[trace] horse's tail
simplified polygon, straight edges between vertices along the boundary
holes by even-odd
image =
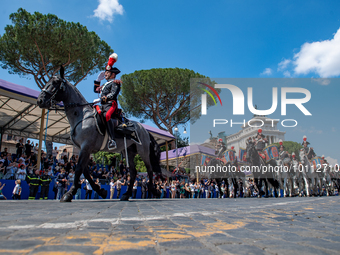
[[[150,139],[150,159],[153,172],[161,174],[160,159],[161,151],[159,146],[153,136],[149,133]]]

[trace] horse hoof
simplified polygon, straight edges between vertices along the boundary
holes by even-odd
[[[123,194],[120,200],[121,201],[128,201],[129,200],[129,196],[124,194]]]
[[[102,188],[101,188],[99,192],[97,193],[104,199],[106,199],[107,195],[107,190],[106,190]]]
[[[62,198],[61,197],[60,202],[72,202],[72,195],[67,193],[65,194],[64,194]]]

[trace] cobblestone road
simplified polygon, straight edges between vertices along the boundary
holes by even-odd
[[[114,200],[80,200],[69,203],[60,203],[56,201],[1,201],[0,236],[0,254],[7,254],[147,254],[247,254],[340,254],[340,197],[335,197],[314,198],[220,199],[133,200],[129,202],[122,202]]]

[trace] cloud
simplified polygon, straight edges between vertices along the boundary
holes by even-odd
[[[280,71],[284,71],[292,61],[289,59],[286,59],[282,60],[278,65],[278,69],[276,70]]]
[[[286,77],[291,77],[291,73],[287,70],[283,72],[283,75]]]
[[[265,68],[265,70],[260,74],[263,75],[271,75],[273,71],[272,70],[271,68]]]
[[[333,166],[336,164],[338,164],[338,160],[336,159],[334,159],[328,156],[329,157],[325,157],[325,158],[330,165]]]
[[[99,0],[99,4],[97,8],[97,9],[94,10],[94,17],[96,17],[103,21],[107,20],[108,21],[111,23],[113,22],[113,16],[119,14],[119,15],[123,15],[124,10],[122,5],[120,3],[119,5],[119,0]]]
[[[294,72],[297,74],[307,74],[313,72],[317,73],[321,77],[325,77],[340,76],[340,29],[335,33],[335,34],[333,39],[309,43],[304,43],[301,47],[301,51],[294,55],[294,66],[295,64]]]
[[[277,71],[283,72],[285,77],[289,77],[299,75],[306,75],[310,73],[315,73],[321,77],[334,77],[340,75],[340,28],[339,28],[332,39],[328,40],[319,41],[313,42],[307,42],[302,45],[299,52],[294,55],[292,59],[283,59],[278,65]],[[322,85],[327,85],[331,82],[326,79],[318,82]]]

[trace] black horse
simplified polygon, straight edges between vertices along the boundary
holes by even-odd
[[[265,197],[269,197],[268,192],[269,187],[268,184],[269,183],[271,184],[274,190],[274,196],[277,196],[277,190],[279,190],[279,185],[278,181],[274,178],[275,176],[273,172],[267,171],[263,171],[263,167],[267,167],[269,164],[266,163],[264,159],[260,156],[255,148],[255,144],[251,141],[248,141],[246,150],[247,152],[247,159],[253,168],[254,165],[254,169],[252,168],[252,173],[254,177],[254,181],[259,191],[259,193],[258,198],[265,194]],[[265,190],[261,191],[262,186],[262,182],[264,182],[265,186]],[[273,163],[273,167],[277,164]],[[273,162],[275,161],[270,161]]]
[[[68,192],[62,197],[61,202],[70,202],[80,186],[79,182],[80,176],[83,172],[85,178],[87,179],[92,187],[101,197],[106,198],[108,192],[96,185],[90,176],[88,169],[88,163],[90,158],[90,154],[102,150],[107,150],[107,137],[99,133],[95,117],[92,106],[84,98],[77,88],[64,79],[64,68],[60,69],[60,77],[56,76],[52,77],[43,89],[38,98],[37,103],[39,107],[49,109],[53,103],[63,101],[66,114],[71,127],[71,139],[75,146],[80,148],[79,160],[75,172],[74,183]],[[139,123],[130,120],[131,125],[134,125],[135,133],[138,135],[139,141],[132,139],[120,137],[116,137],[117,149],[109,151],[113,153],[123,151],[124,157],[128,156],[128,160],[130,173],[130,184],[126,193],[122,196],[121,200],[128,200],[132,195],[132,191],[136,176],[136,172],[134,160],[135,155],[138,153],[144,162],[148,172],[149,181],[149,191],[156,195],[156,191],[153,185],[153,171],[162,177],[159,163],[160,159],[160,148],[151,134]]]

